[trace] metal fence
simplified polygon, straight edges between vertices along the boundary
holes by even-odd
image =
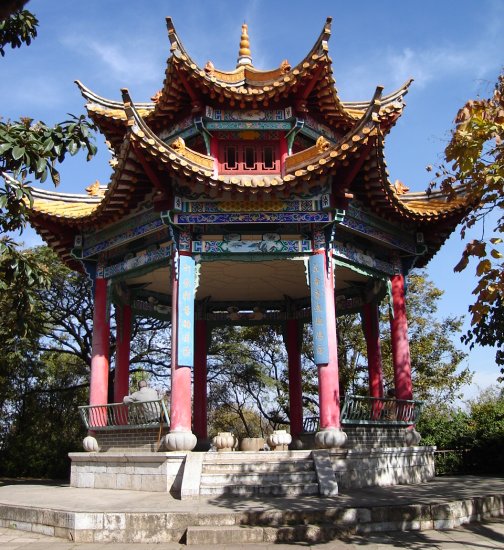
[[[391,398],[378,398],[358,396],[346,396],[341,413],[341,420],[342,424],[362,424],[385,425],[411,425],[417,422],[423,405],[423,401],[409,400],[403,400]]]
[[[346,396],[341,411],[341,423],[345,425],[371,425],[394,426],[407,426],[415,424],[418,420],[423,405],[423,401],[409,400],[400,400],[392,398],[377,398],[351,395]],[[303,423],[303,431],[306,433],[315,433],[319,428],[319,416],[312,416],[310,417],[305,417]]]
[[[94,430],[111,430],[123,428],[128,426],[143,427],[158,427],[160,423],[169,425],[169,417],[165,401],[161,399],[152,401],[129,403],[131,404],[115,403],[103,405],[83,406],[79,406],[79,412],[82,420],[87,429]]]

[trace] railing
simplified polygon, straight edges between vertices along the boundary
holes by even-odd
[[[423,401],[407,400],[399,400],[392,398],[378,398],[355,396],[346,396],[344,402],[341,412],[341,423],[347,425],[362,425],[407,426],[417,423],[423,405]],[[303,431],[306,433],[315,433],[319,428],[319,416],[310,416],[303,419]]]
[[[158,427],[160,423],[169,425],[169,417],[165,402],[163,399],[143,402],[136,402],[128,404],[119,403],[115,403],[103,405],[85,406],[79,406],[79,412],[82,420],[87,429],[92,430],[116,430],[127,426],[142,427]]]
[[[361,424],[384,425],[411,425],[416,423],[419,417],[423,403],[422,401],[408,400],[403,400],[391,398],[379,398],[356,396],[346,396],[341,413],[341,420],[342,424]]]
[[[303,420],[303,432],[306,433],[315,433],[319,428],[319,417],[317,416],[312,416],[310,417],[305,417]]]

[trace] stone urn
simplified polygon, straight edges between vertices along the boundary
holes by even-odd
[[[404,438],[406,446],[417,446],[421,440],[421,436],[419,432],[418,432],[413,428],[405,430],[405,432]]]
[[[86,436],[88,437],[85,437],[82,443],[83,443],[84,450],[87,452],[99,452],[100,449],[97,441],[94,437],[90,436]]]
[[[212,441],[218,452],[228,452],[232,451],[235,445],[235,438],[233,434],[229,432],[219,432],[213,439]]]
[[[285,430],[276,430],[268,436],[267,441],[270,448],[277,451],[288,450],[288,447],[292,440],[291,435]]]
[[[249,438],[243,438],[240,443],[240,451],[256,452],[261,451],[264,449],[265,442],[264,438],[260,437],[251,437]]]

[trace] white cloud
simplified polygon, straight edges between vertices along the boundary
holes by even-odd
[[[334,71],[340,76],[338,84],[343,98],[367,98],[372,94],[377,83],[385,85],[385,93],[391,92],[410,78],[414,78],[416,90],[425,88],[429,84],[436,81],[445,81],[469,74],[472,79],[488,79],[493,83],[503,63],[502,52],[504,48],[504,5],[496,3],[486,19],[486,27],[482,28],[477,41],[471,43],[462,35],[459,41],[443,42],[427,47],[406,47],[401,50],[395,50],[390,47],[376,50],[374,55],[368,57],[364,66],[361,61],[349,67],[341,67],[347,71]]]
[[[103,74],[120,81],[129,81],[133,78],[138,86],[147,83],[158,82],[163,69],[159,67],[163,61],[159,43],[153,45],[146,40],[129,40],[126,49],[123,38],[115,42],[110,39],[106,41],[91,39],[82,35],[67,35],[60,40],[64,46],[86,57],[90,65],[99,66],[102,70]],[[168,53],[168,47],[166,52],[165,60]]]

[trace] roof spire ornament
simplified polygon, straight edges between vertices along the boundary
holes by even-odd
[[[241,36],[239,53],[237,61],[237,68],[244,65],[248,65],[252,66],[252,62],[248,32],[248,25],[245,23],[243,23]]]

